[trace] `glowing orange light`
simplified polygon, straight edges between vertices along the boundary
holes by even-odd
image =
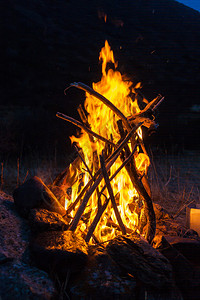
[[[121,73],[116,70],[117,66],[113,53],[107,41],[106,42],[100,53],[99,58],[102,62],[102,76],[101,81],[93,84],[93,89],[108,99],[127,117],[137,113],[140,111],[136,101],[133,101],[130,96],[132,82],[123,80]],[[117,200],[118,209],[122,218],[124,225],[130,229],[137,230],[139,216],[134,208],[137,201],[139,201],[139,196],[124,167],[111,182],[112,189]],[[88,113],[87,117],[91,130],[110,140],[116,143],[121,139],[116,122],[119,118],[109,108],[96,98],[86,92],[86,97],[84,105],[85,109]],[[97,167],[94,161],[94,151],[99,156],[105,147],[105,143],[95,138],[92,144],[87,133],[83,132],[80,137],[71,136],[71,141],[76,142],[81,149],[86,163],[93,174],[95,173]],[[112,238],[121,232],[118,227],[111,224],[118,224],[110,201],[96,228],[94,233],[99,241],[105,241]],[[70,169],[74,176],[76,171],[76,180],[72,187],[72,192],[71,199],[66,201],[66,209],[75,200],[80,190],[80,175],[84,187],[90,179],[90,175],[85,170],[85,165],[81,161],[78,170]],[[98,199],[97,192],[94,192],[89,201],[86,209],[84,213],[87,218],[86,225],[80,224],[78,228],[82,231],[87,230],[91,224],[97,212],[98,207],[97,202]],[[135,153],[135,161],[137,169],[141,176],[147,173],[147,169],[149,165],[149,157],[143,153]],[[110,176],[120,167],[121,163],[120,157],[110,169]],[[113,63],[115,69],[106,69],[109,62]],[[140,127],[137,134],[142,140],[142,131]],[[106,183],[102,180],[99,186],[100,191]],[[106,188],[103,194],[109,198]],[[72,213],[73,218],[77,208]],[[140,87],[139,83],[136,88]],[[103,201],[106,199],[102,196]]]

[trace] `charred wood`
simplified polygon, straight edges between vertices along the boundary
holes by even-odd
[[[147,239],[150,244],[155,235],[156,227],[156,222],[155,213],[153,207],[152,201],[150,196],[146,190],[143,184],[138,175],[136,167],[134,158],[130,161],[129,165],[126,165],[126,169],[129,175],[133,185],[136,189],[138,193],[142,198],[144,202],[145,209],[147,213],[147,229],[145,234],[145,238]],[[124,135],[123,131],[123,127],[122,127],[120,122],[118,122],[119,131],[122,136],[122,134]],[[125,151],[126,151],[126,155],[130,155],[130,150],[126,144]]]
[[[134,135],[135,131],[143,124],[141,123],[140,123],[131,130],[122,141],[113,153],[106,159],[106,163],[107,163],[113,159],[116,155],[120,153],[125,146],[133,135]],[[69,207],[66,212],[66,214],[69,214],[75,207],[82,198],[88,189],[91,185],[93,181],[92,178],[87,184],[81,191],[77,198],[76,199]],[[101,172],[101,169],[100,169],[94,174],[94,178],[97,178]]]
[[[115,144],[112,142],[103,137],[98,134],[94,132],[88,128],[83,124],[77,120],[76,120],[73,118],[65,115],[65,114],[58,112],[57,112],[56,116],[75,125],[80,128],[87,132],[88,134],[93,136],[97,138],[98,139],[102,140],[102,141],[107,143],[110,144],[115,147]]]
[[[90,87],[80,82],[74,82],[69,85],[80,89],[81,89],[90,94],[94,96],[101,101],[113,111],[123,122],[128,131],[132,130],[131,129],[131,127],[127,119],[121,111],[112,103],[106,98],[94,90]]]
[[[101,155],[100,158],[101,165],[102,171],[107,188],[112,204],[115,214],[117,220],[121,230],[123,234],[126,234],[126,229],[124,225],[119,212],[116,204],[112,188],[110,182],[108,174],[106,170],[105,163],[103,155]]]

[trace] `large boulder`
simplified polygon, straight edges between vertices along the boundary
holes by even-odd
[[[166,236],[167,241],[176,249],[190,261],[195,264],[200,265],[200,238],[198,237],[192,236],[191,238],[183,237]]]
[[[56,297],[56,290],[52,281],[48,276],[48,274],[34,267],[31,267],[25,264],[18,261],[14,261],[12,262],[8,262],[0,265],[0,298],[4,300],[11,300],[9,299],[16,300],[20,299],[23,300],[29,299],[40,300],[50,300]]]
[[[74,233],[71,231],[46,231],[39,234],[33,240],[30,248],[32,253],[32,257],[39,267],[52,273],[52,272],[60,275],[65,279],[67,274],[72,273],[80,272],[87,261],[87,257],[88,253],[87,249],[87,245],[83,238],[78,234]]]
[[[59,214],[55,212],[50,211],[45,209],[31,209],[30,213],[29,214],[29,223],[32,231],[37,232],[55,230],[67,230],[69,226],[69,223]]]
[[[140,280],[143,284],[157,288],[161,288],[172,285],[172,269],[171,265],[167,259],[160,253],[156,250],[145,240],[138,234],[134,233],[134,234],[118,236],[109,242],[106,248],[107,252],[118,265],[128,273],[134,276]]]
[[[44,208],[58,213],[64,216],[66,212],[64,208],[58,201],[54,195],[49,189],[43,182],[41,179],[36,176],[34,176],[34,177],[28,180],[20,186],[14,190],[13,195],[14,201],[16,206],[18,210],[21,215],[27,217],[30,210],[34,208]]]
[[[35,299],[46,300],[52,299],[56,294],[55,285],[49,277],[48,274],[34,267],[30,266],[29,244],[30,236],[30,230],[27,221],[19,216],[16,210],[12,197],[0,191],[0,298],[6,300],[14,299],[19,299],[23,300],[28,299]]]
[[[199,258],[197,258],[197,254],[199,249],[198,241],[192,240],[190,241],[186,238],[169,237],[169,236],[158,235],[154,238],[153,243],[154,247],[160,251],[170,262],[172,264],[174,277],[176,284],[180,289],[183,295],[184,295],[184,299],[189,299],[196,300],[200,299],[200,275]],[[196,253],[193,259],[192,257],[192,253]],[[197,249],[194,248],[197,247]]]
[[[9,196],[2,192],[0,192],[0,253],[5,255],[8,258],[21,260],[22,258],[27,260],[29,259],[28,250],[29,240],[30,236],[30,232],[29,227],[26,220],[22,219],[17,212],[12,198],[13,197]]]
[[[121,269],[108,254],[103,246],[90,246],[89,251],[89,256],[87,264],[83,271],[71,282],[70,288],[70,292],[72,299],[92,299],[99,300],[103,299],[107,300],[114,299],[128,300],[129,299],[136,300],[136,279],[132,276],[125,274]]]

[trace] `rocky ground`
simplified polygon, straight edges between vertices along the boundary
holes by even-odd
[[[19,217],[14,204],[12,197],[2,192],[0,194],[0,268],[0,272],[1,282],[0,280],[1,299],[51,299],[56,294],[56,290],[54,284],[49,277],[48,274],[31,265],[29,249],[30,231],[27,221]]]
[[[137,234],[132,233],[125,236],[119,236],[112,240],[106,245],[88,246],[78,232],[72,233],[69,229],[69,221],[61,204],[51,191],[56,192],[55,187],[50,186],[51,190],[37,177],[32,177],[13,192],[14,199],[6,193],[1,192],[0,197],[0,255],[1,299],[81,299],[99,299],[103,297],[107,299],[135,299],[145,300],[146,294],[154,300],[162,299],[167,300],[177,299],[184,300],[199,300],[200,263],[199,256],[200,240],[196,232],[186,227],[183,219],[177,220],[174,216],[158,204],[154,204],[157,225],[156,234],[151,246],[141,237]]]

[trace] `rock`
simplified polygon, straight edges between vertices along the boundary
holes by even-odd
[[[106,247],[108,253],[116,263],[128,273],[134,276],[146,285],[154,287],[158,289],[172,284],[172,269],[171,265],[167,259],[160,253],[156,250],[137,234],[125,235],[119,236],[110,241]]]
[[[12,262],[8,262],[0,265],[0,298],[4,300],[11,300],[9,299],[16,300],[20,299],[23,300],[29,299],[40,300],[48,300],[53,299],[56,295],[56,291],[53,283],[45,272],[37,269],[37,268],[29,266],[25,264],[18,261],[14,261]]]
[[[70,295],[72,299],[92,299],[97,300],[103,299],[107,300],[112,299],[122,299],[120,300],[129,299],[136,299],[136,279],[132,276],[125,274],[117,264],[113,260],[106,251],[104,247],[100,246],[94,246],[90,247],[89,256],[87,264],[83,271],[76,279],[71,282],[70,287]]]
[[[41,179],[36,176],[34,176],[34,177],[28,180],[23,184],[16,189],[14,190],[13,195],[15,204],[19,212],[22,216],[27,217],[30,210],[30,209],[35,208],[44,208],[58,213],[64,216],[66,212],[63,206],[58,202],[56,198],[46,185],[43,183]]]
[[[63,187],[52,185],[50,185],[49,188],[56,197],[60,204],[64,207],[65,207],[65,199],[67,196],[67,195],[64,189],[61,188]]]
[[[29,221],[31,229],[32,230],[35,232],[47,231],[54,230],[67,230],[69,226],[68,222],[59,214],[58,213],[49,211],[45,209],[31,209],[29,215]]]
[[[4,261],[5,257],[11,259],[13,258],[21,260],[23,258],[24,261],[29,259],[28,249],[29,244],[30,232],[29,227],[26,220],[22,219],[16,211],[15,204],[14,206],[13,197],[9,196],[2,192],[0,192],[0,249],[1,257]],[[4,255],[4,260],[3,258]]]
[[[166,240],[176,249],[190,261],[196,264],[200,265],[200,238],[196,239],[192,238],[174,237],[166,236]]]
[[[65,278],[68,272],[73,273],[79,272],[83,267],[86,263],[87,259],[87,245],[82,237],[77,234],[70,231],[47,231],[39,234],[31,243],[31,250],[33,258],[39,267],[43,269],[60,275]]]
[[[158,235],[154,238],[153,243],[154,247],[160,251],[170,262],[172,264],[173,270],[173,274],[174,272],[176,282],[181,286],[183,285],[187,285],[188,286],[192,280],[194,272],[194,269],[192,265],[187,259],[187,258],[180,253],[176,248],[171,245],[165,237],[161,235]]]
[[[12,197],[0,191],[0,298],[7,300],[14,299],[12,300],[23,299],[21,300],[30,299],[53,299],[55,292],[55,288],[53,282],[51,281],[46,273],[34,267],[27,265],[30,261],[29,250],[30,230],[26,220],[21,218],[17,212]]]
[[[177,286],[179,287],[185,299],[197,300],[200,299],[200,269],[199,265],[194,264],[189,261],[185,256],[174,247],[175,243],[170,244],[168,241],[170,240],[169,237],[160,236],[156,236],[153,242],[155,247],[165,256],[166,256],[171,263],[173,268],[173,272]]]

